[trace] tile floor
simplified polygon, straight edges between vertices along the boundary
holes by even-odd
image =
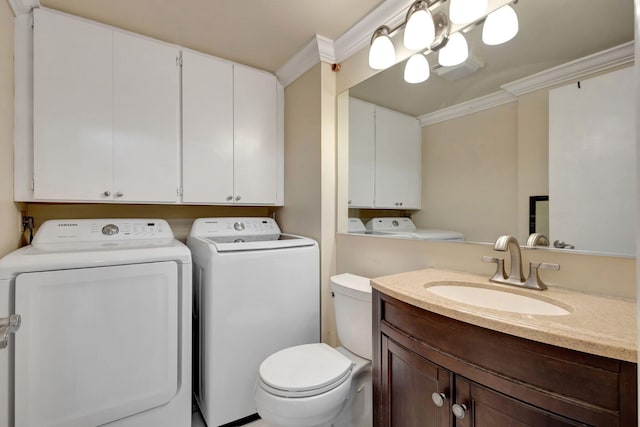
[[[191,426],[194,427],[206,427],[206,426],[199,412],[197,411],[193,413]],[[268,427],[268,425],[262,420],[257,420],[245,425],[244,427]]]

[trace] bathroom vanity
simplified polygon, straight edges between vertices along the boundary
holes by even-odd
[[[374,354],[373,359],[374,407],[374,426],[494,427],[499,426],[637,426],[637,358],[635,302],[591,295],[555,288],[540,292],[493,284],[482,276],[432,269],[375,278],[371,283],[373,287]],[[568,314],[562,316],[519,313],[482,307],[482,301],[457,302],[429,291],[430,287],[443,285],[474,287],[534,298],[565,308]]]

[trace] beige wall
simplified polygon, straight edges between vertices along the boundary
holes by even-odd
[[[518,131],[517,120],[518,108],[515,102],[431,125],[422,129],[422,209],[412,216],[417,228],[434,228],[455,230],[463,233],[467,241],[491,242],[503,234],[513,234],[517,229],[517,213],[518,181],[514,179],[517,175],[518,157],[517,135]]]
[[[20,207],[13,200],[13,127],[14,109],[13,105],[14,99],[13,79],[14,73],[13,67],[14,35],[13,14],[7,1],[0,1],[0,257],[20,246]]]

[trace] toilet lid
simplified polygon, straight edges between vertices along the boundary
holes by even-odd
[[[341,384],[350,373],[354,364],[350,359],[331,347],[323,343],[303,345],[287,348],[273,354],[263,361],[259,369],[259,373],[261,381],[272,388],[289,392],[302,393],[320,389],[330,389],[332,384]]]

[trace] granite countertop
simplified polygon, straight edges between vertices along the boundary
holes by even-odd
[[[583,293],[556,287],[550,287],[544,291],[531,290],[489,282],[488,277],[468,273],[435,269],[426,269],[375,278],[371,280],[372,287],[387,295],[407,303],[444,316],[493,330],[536,341],[583,352],[637,363],[637,310],[636,301]],[[562,316],[538,315],[515,313],[480,307],[459,302],[439,296],[427,290],[431,286],[447,284],[470,284],[478,287],[489,288],[522,295],[552,303],[568,310],[570,314]]]

